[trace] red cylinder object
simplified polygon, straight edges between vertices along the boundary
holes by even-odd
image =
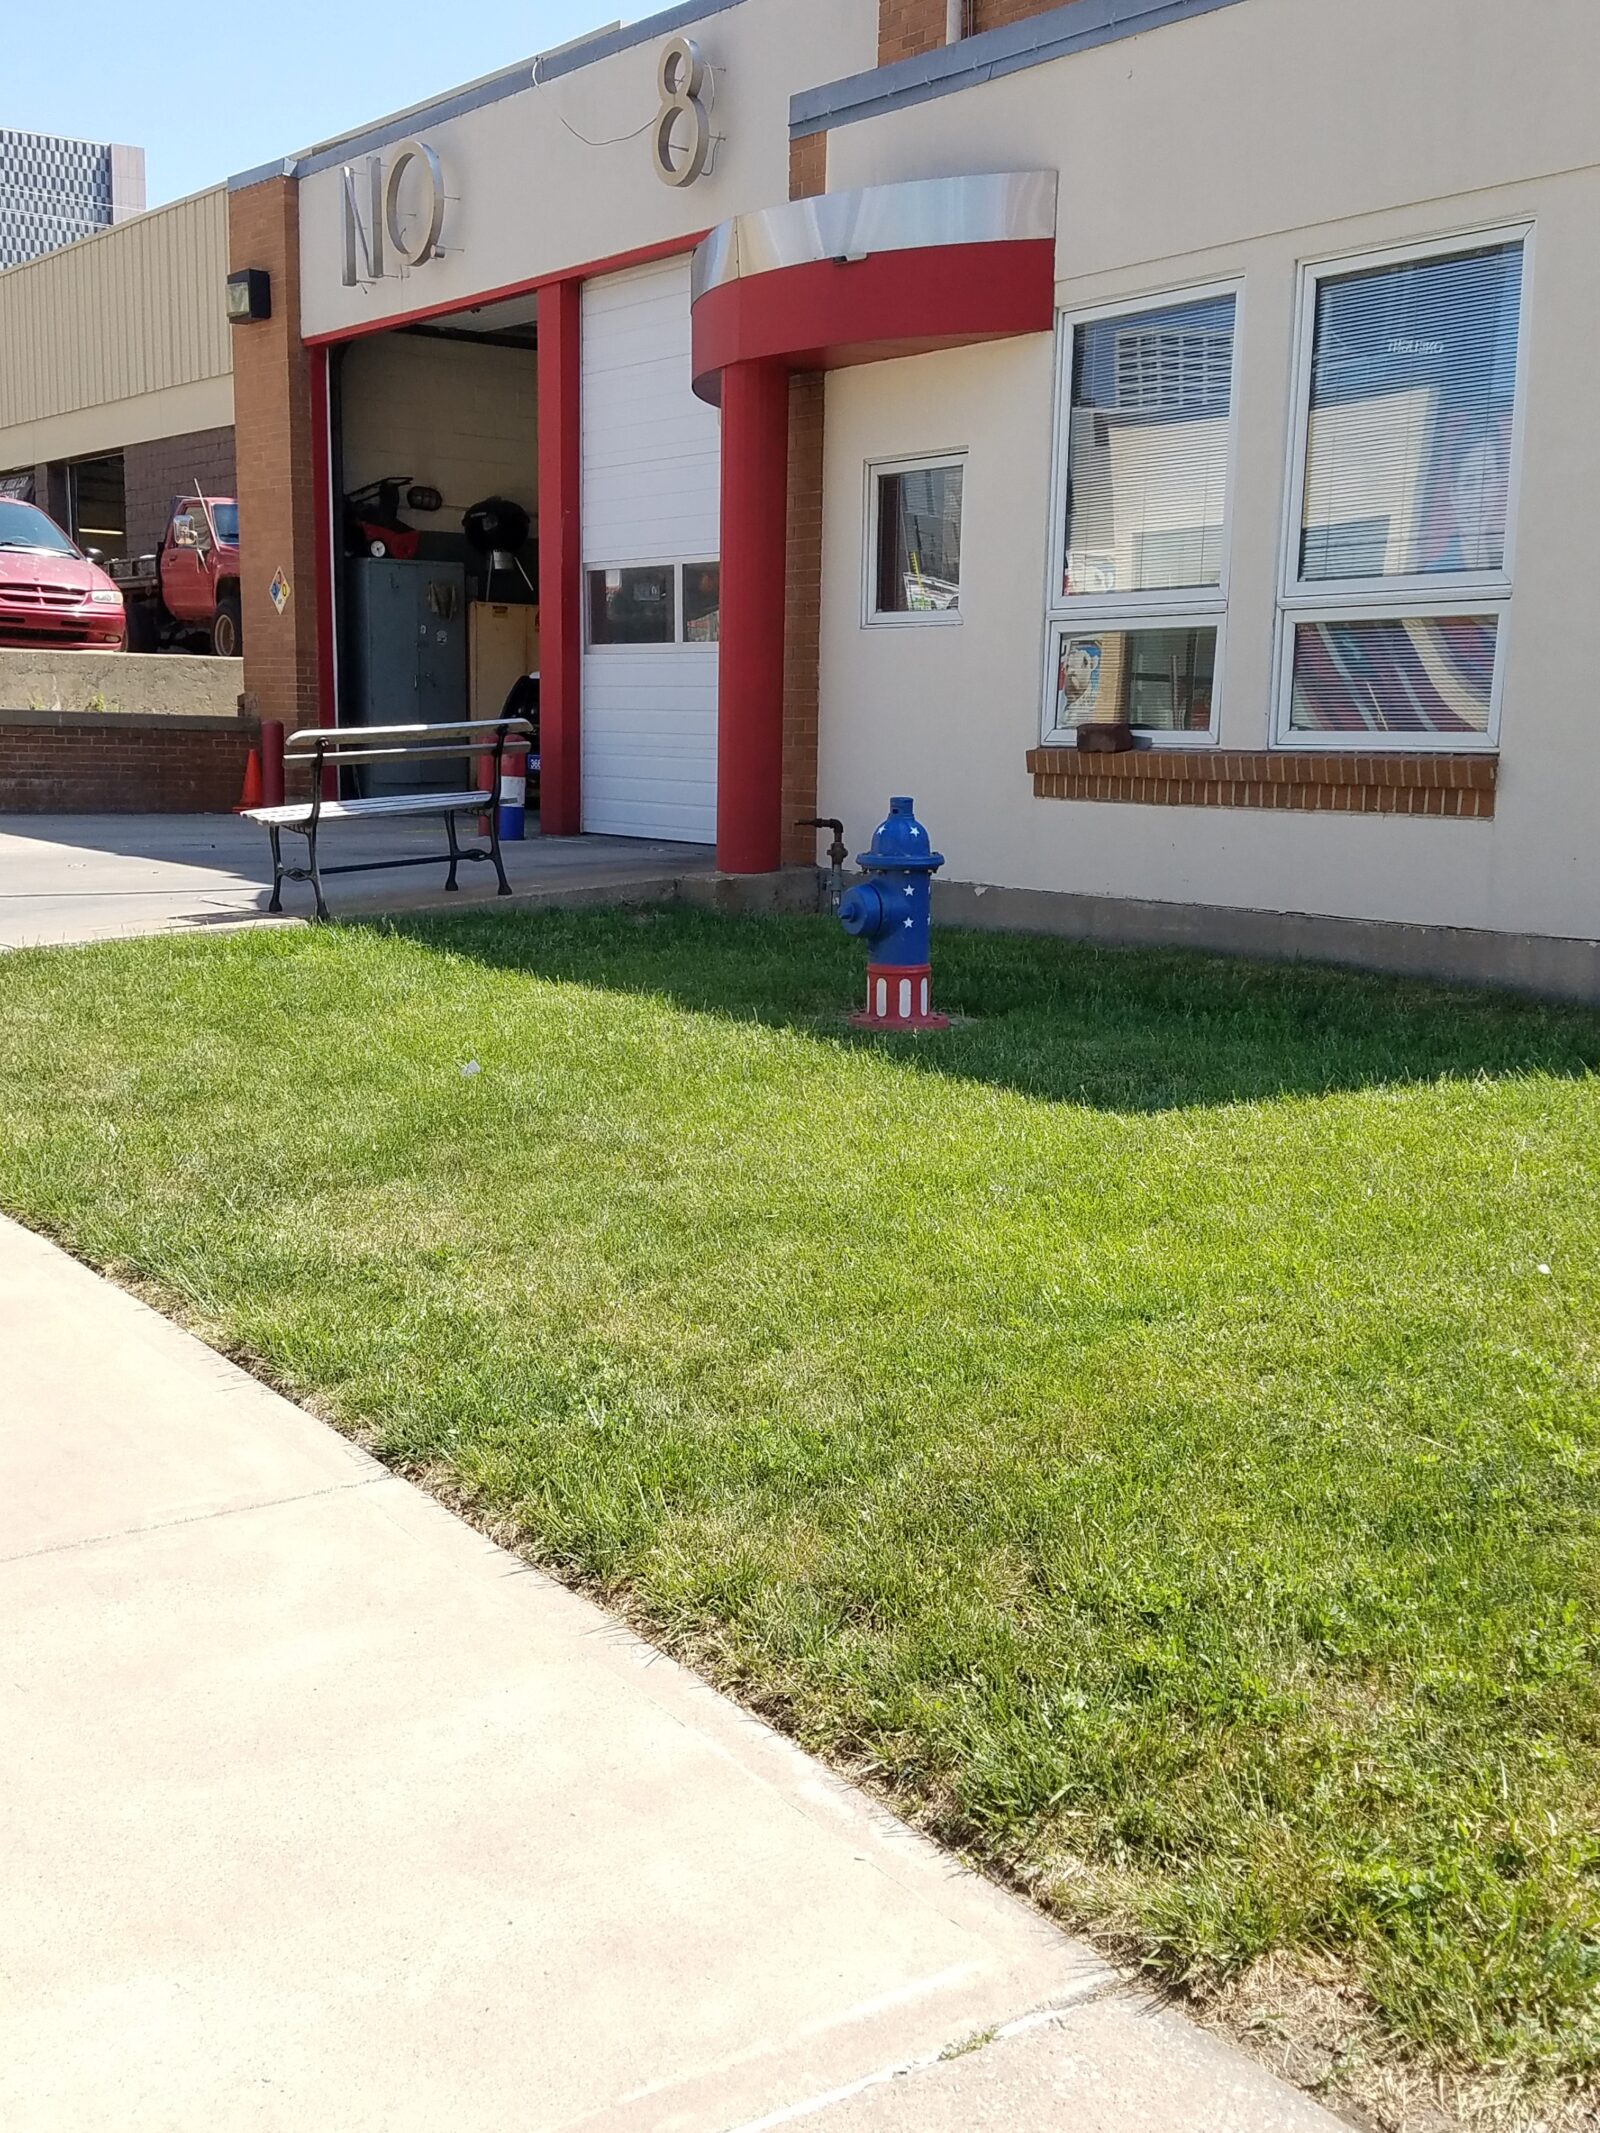
[[[733,875],[773,872],[781,865],[789,381],[786,369],[778,362],[742,362],[729,366],[722,379],[722,505],[718,746],[717,861],[720,870]]]
[[[948,1018],[931,1010],[931,966],[912,967],[869,964],[867,1004],[864,1011],[851,1017],[853,1027],[898,1032],[940,1032],[950,1027]]]
[[[282,721],[269,719],[261,721],[260,740],[262,775],[262,806],[273,807],[285,804],[285,726]]]

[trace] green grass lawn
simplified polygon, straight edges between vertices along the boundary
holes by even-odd
[[[925,1822],[1179,1977],[1211,1981],[1272,1952],[1342,1966],[1409,2050],[1445,2064],[1592,2081],[1600,2070],[1600,1405],[1596,1354],[1600,1016],[1371,979],[973,935],[939,940],[941,1004],[975,1020],[939,1040],[868,1040],[847,1034],[860,956],[823,921],[744,922],[681,913],[500,917],[140,942],[0,958],[0,1205],[170,1300],[198,1328],[374,1439],[382,1457],[447,1481],[807,1741],[881,1783]]]

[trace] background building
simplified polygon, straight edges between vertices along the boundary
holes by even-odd
[[[0,268],[14,266],[109,227],[145,210],[145,158],[143,149],[31,132],[0,128]]]
[[[0,490],[34,499],[83,544],[109,557],[149,552],[161,535],[174,494],[200,483],[205,494],[232,495],[234,482],[232,352],[221,298],[227,271],[226,195],[218,188],[157,209],[0,274]]]

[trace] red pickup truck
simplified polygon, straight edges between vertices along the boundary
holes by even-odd
[[[152,651],[171,644],[190,644],[220,657],[237,657],[241,649],[238,505],[232,498],[193,497],[176,500],[156,554],[114,561],[107,565],[124,595],[130,651]]]

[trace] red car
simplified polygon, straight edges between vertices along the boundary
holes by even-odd
[[[0,646],[33,647],[46,644],[83,649],[123,650],[126,630],[123,596],[106,572],[89,560],[57,525],[36,506],[13,498],[0,497]]]

